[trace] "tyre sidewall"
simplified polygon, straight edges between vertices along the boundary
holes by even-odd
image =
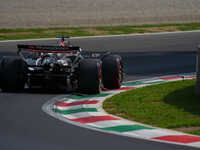
[[[116,89],[120,88],[124,77],[123,74],[124,74],[123,71],[123,65],[121,57],[118,55],[109,55],[103,59],[102,70],[102,75],[104,87],[110,89]],[[121,67],[121,71],[122,71],[121,75],[121,79],[120,79],[119,75],[120,77],[120,65]]]
[[[6,92],[21,92],[23,89],[25,84],[26,74],[26,62],[24,62],[17,57],[15,56],[5,56],[2,58],[1,65],[1,70],[0,74],[1,78],[1,89]]]
[[[97,59],[83,59],[79,64],[78,71],[79,69],[79,78],[78,83],[79,91],[84,94],[99,94],[101,90],[101,61]]]

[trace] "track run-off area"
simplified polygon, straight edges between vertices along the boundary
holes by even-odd
[[[177,144],[181,144],[187,146],[200,147],[200,136],[196,136],[182,133],[176,131],[159,128],[154,127],[123,119],[106,113],[102,108],[102,104],[105,99],[121,92],[132,89],[142,87],[149,85],[157,84],[166,82],[182,80],[188,79],[192,79],[196,77],[194,72],[189,74],[185,74],[173,76],[163,77],[146,80],[135,81],[124,83],[120,89],[112,90],[106,89],[99,94],[91,95],[83,95],[85,96],[77,95],[63,95],[53,99],[44,104],[42,108],[45,112],[54,117],[61,120],[78,126],[85,127],[90,127],[95,130],[100,129],[107,132],[112,133],[121,133],[120,135],[132,137],[141,138],[160,141],[165,142],[169,142]]]
[[[76,95],[70,95],[66,99],[66,95],[43,93],[39,91],[30,92],[26,90],[21,93],[6,93],[0,92],[0,134],[0,146],[2,150],[33,150],[37,149],[40,150],[46,149],[51,150],[57,149],[62,150],[67,149],[78,150],[95,149],[93,150],[108,149],[113,149],[117,150],[126,149],[135,149],[142,150],[146,149],[153,150],[180,150],[197,149],[199,139],[194,139],[187,135],[178,132],[175,136],[185,137],[179,139],[190,139],[189,144],[183,144],[183,141],[173,145],[169,139],[173,139],[169,135],[167,131],[164,139],[151,140],[156,137],[151,135],[143,139],[141,133],[139,138],[133,132],[139,132],[139,130],[133,131],[133,127],[144,128],[145,131],[152,131],[163,130],[137,123],[133,124],[126,120],[127,124],[122,124],[126,126],[120,127],[120,133],[118,128],[113,128],[105,126],[98,126],[94,123],[90,123],[85,120],[79,120],[73,116],[69,118],[69,123],[59,120],[62,116],[49,108],[49,111],[61,117],[57,119],[44,112],[44,104],[48,104],[49,100],[55,100],[50,107],[57,109],[60,103],[57,98],[62,98],[59,100],[67,100],[65,105],[75,105],[70,107],[77,107],[77,110],[67,111],[67,113],[76,114],[79,110],[79,115],[83,110],[79,104],[84,103],[87,111],[98,113],[100,108],[95,109],[94,105],[101,105],[100,97],[79,99]],[[164,76],[192,73],[196,71],[196,65],[197,47],[200,42],[200,31],[194,31],[192,32],[164,33],[154,34],[129,35],[117,36],[95,37],[73,38],[69,39],[72,45],[79,46],[83,49],[83,54],[98,53],[104,53],[108,51],[115,54],[119,54],[123,59],[126,75],[125,82],[132,81],[136,81],[153,78],[157,80]],[[44,39],[42,40],[34,40],[4,41],[0,42],[0,57],[7,55],[17,55],[17,44],[33,44],[54,45],[58,39]],[[84,121],[93,126],[93,131],[82,122]],[[120,135],[125,132],[134,134],[134,136],[127,134],[125,137]],[[125,90],[135,86],[124,86]],[[103,91],[102,94],[107,94],[112,91]],[[119,119],[118,117],[112,116],[108,118]],[[197,143],[192,146],[191,143]],[[164,142],[156,142],[158,141],[166,141]],[[98,128],[105,128],[103,130]],[[113,93],[120,91],[114,91]],[[102,119],[100,116],[98,119]],[[163,137],[163,135],[157,137]],[[126,131],[126,129],[131,131]],[[150,140],[145,140],[149,138]]]

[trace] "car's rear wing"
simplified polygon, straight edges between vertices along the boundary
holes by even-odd
[[[78,47],[74,46],[70,47],[69,45],[69,47],[65,46],[53,46],[37,45],[18,45],[18,52],[22,50],[34,52],[52,53],[65,53],[76,52],[81,51],[79,47],[77,46]]]
[[[26,61],[24,56],[22,52],[21,52],[22,50],[27,51],[34,52],[49,53],[81,53],[81,49],[77,46],[78,47],[72,46],[68,46],[70,47],[64,46],[53,46],[37,45],[18,45],[18,50],[17,52],[20,58],[24,61]]]

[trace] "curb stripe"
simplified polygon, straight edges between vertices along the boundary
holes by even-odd
[[[111,93],[101,93],[101,94],[94,94],[94,95],[85,95],[85,96],[72,96],[72,97],[71,96],[69,98],[71,98],[71,99],[84,99],[84,98],[93,98],[93,97],[105,97],[111,94]],[[68,97],[67,97],[68,98]]]
[[[136,87],[122,87],[119,89],[103,89],[103,91],[116,91],[125,90],[129,90],[134,88]]]
[[[76,113],[85,112],[98,112],[96,108],[81,108],[79,109],[66,110],[52,109],[57,113],[61,113],[59,114],[67,115]]]
[[[127,121],[121,120],[107,120],[105,121],[95,122],[91,123],[87,123],[87,125],[92,126],[98,128],[104,128],[117,126],[124,125],[132,125],[134,124],[130,121],[129,121],[125,120]]]
[[[183,78],[180,76],[176,76],[178,77],[172,77],[166,78],[162,78],[160,79],[166,80],[170,80],[179,79]]]
[[[144,85],[149,85],[154,84],[163,83],[167,81],[152,81],[150,82],[138,82],[125,84],[123,85],[129,87],[133,86]]]
[[[156,128],[155,128],[150,130],[148,129],[136,130],[134,131],[124,132],[124,134],[131,135],[139,135],[139,136],[151,139],[158,137],[166,136],[171,135],[185,135],[184,133],[176,131],[171,131],[170,129],[170,133],[168,129]]]
[[[136,82],[134,83],[128,83],[124,84],[124,86],[129,87],[140,85],[146,84],[143,82]]]
[[[89,112],[85,111],[83,112],[77,113],[79,112],[75,113],[66,115],[62,114],[62,116],[66,118],[71,120],[72,119],[76,119],[85,118],[93,116],[97,117],[100,116],[106,115],[108,114],[103,114],[100,112],[99,111],[95,112]]]
[[[195,76],[191,76],[187,77],[183,77],[186,79],[193,79],[197,77]]]
[[[166,81],[157,81],[153,82],[144,82],[144,84],[151,84],[149,85],[153,84],[164,83]]]
[[[83,105],[85,106],[81,105],[70,106],[66,107],[62,107],[54,105],[54,108],[52,109],[65,110],[71,110],[75,109],[88,108],[97,108],[97,106],[95,106],[99,104],[90,104],[88,105]],[[88,107],[83,107],[86,106]]]
[[[119,119],[109,116],[93,116],[89,117],[75,119],[71,119],[71,120],[83,123],[89,123],[102,121],[109,120],[119,120]]]
[[[173,135],[169,136],[165,136],[153,138],[152,139],[160,140],[165,141],[172,142],[183,143],[184,144],[196,142],[200,142],[200,137],[193,136],[187,135]]]
[[[112,127],[102,128],[100,129],[106,130],[120,132],[125,132],[138,130],[147,129],[155,129],[150,127],[139,125],[122,125],[120,126],[116,126]]]
[[[98,100],[91,100],[93,101],[89,100],[84,100],[86,101],[75,102],[69,103],[59,102],[61,103],[57,102],[59,103],[56,102],[54,105],[61,107],[75,106],[77,105],[90,104],[96,104],[100,101]]]

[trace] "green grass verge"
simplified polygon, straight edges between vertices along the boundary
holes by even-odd
[[[173,129],[177,128],[188,127],[187,128],[200,126],[200,98],[194,94],[195,90],[195,79],[190,80],[171,82],[163,83],[130,90],[114,96],[106,100],[103,104],[103,108],[109,113],[131,120],[159,127]],[[200,130],[196,131],[192,131],[191,133],[200,135]]]
[[[196,131],[186,132],[188,133],[198,135],[200,135],[200,130],[194,130]]]
[[[142,33],[154,33],[158,32],[179,31],[200,30],[200,23],[184,23],[180,24],[162,24],[146,25],[148,24],[142,25],[123,26],[103,27],[80,27],[74,28],[76,27],[66,28],[42,28],[18,29],[0,29],[0,40],[9,40],[26,39],[47,38],[53,38],[57,36],[58,35],[67,35],[73,37],[90,36],[111,35],[129,34]]]

